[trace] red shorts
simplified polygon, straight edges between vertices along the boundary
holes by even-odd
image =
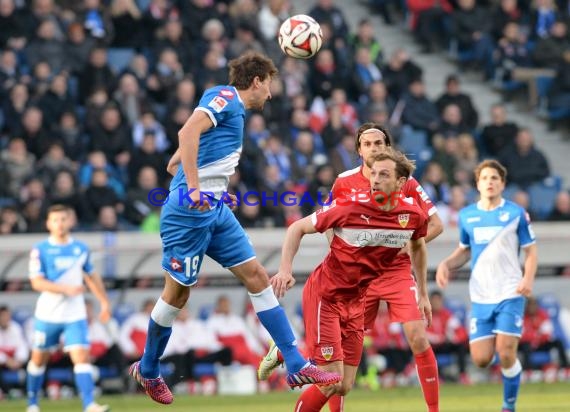
[[[387,278],[382,275],[373,281],[369,286],[366,293],[365,316],[364,324],[366,329],[372,329],[378,312],[378,308],[380,300],[386,301],[388,308],[390,319],[393,322],[405,323],[411,321],[424,319],[419,310],[417,302],[417,285],[414,277],[410,274],[408,275],[399,275]]]
[[[363,348],[364,322],[364,302],[362,298],[345,301],[330,301],[322,298],[316,291],[310,276],[303,289],[303,314],[305,326],[305,338],[308,355],[318,364],[324,364],[335,361],[343,361],[345,365],[358,366],[360,362]]]

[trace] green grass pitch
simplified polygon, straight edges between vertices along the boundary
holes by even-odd
[[[211,397],[183,395],[176,396],[174,404],[167,406],[158,405],[142,395],[110,396],[99,399],[100,402],[109,404],[114,412],[148,412],[152,411],[181,412],[292,412],[300,391],[247,396],[215,396]],[[348,395],[345,405],[345,412],[421,412],[426,411],[419,386],[406,388],[382,389],[376,392],[357,390]],[[445,412],[499,412],[501,408],[502,388],[500,384],[484,384],[466,387],[458,385],[446,384],[441,387],[440,411]],[[570,412],[570,383],[555,383],[553,384],[526,384],[522,386],[518,404],[517,412]],[[55,401],[43,400],[40,406],[42,412],[54,412],[81,411],[80,401],[75,399]],[[0,401],[0,412],[25,412],[25,401]],[[328,412],[328,406],[322,409]]]

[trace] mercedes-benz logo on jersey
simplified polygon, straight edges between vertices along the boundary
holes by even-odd
[[[368,245],[372,240],[372,236],[373,237],[371,233],[367,231],[363,231],[359,233],[357,237],[357,242],[360,246],[364,246]]]

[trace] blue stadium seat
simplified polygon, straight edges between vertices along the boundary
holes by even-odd
[[[116,305],[113,312],[113,317],[115,318],[119,325],[122,325],[127,318],[136,312],[136,309],[132,304],[128,303],[121,303]]]
[[[461,324],[465,326],[467,321],[467,307],[463,299],[456,297],[450,296],[445,297],[445,307],[452,312],[455,317],[459,320]]]
[[[21,326],[24,327],[26,322],[29,318],[33,317],[34,313],[34,309],[30,306],[19,306],[12,309],[12,319],[16,322]]]
[[[74,375],[72,366],[67,368],[48,368],[46,375],[46,381],[56,381],[62,383],[74,383]]]
[[[541,295],[537,297],[538,302],[540,306],[547,311],[553,324],[554,328],[554,338],[560,339],[566,349],[570,349],[570,338],[565,334],[564,330],[560,321],[560,303],[558,299],[555,295],[550,293],[546,293]]]
[[[538,219],[546,219],[553,209],[558,190],[553,186],[548,186],[541,182],[530,186],[527,191],[529,195],[530,203],[530,208],[536,215]]]
[[[194,366],[194,376],[199,379],[199,378],[204,377],[216,376],[216,368],[215,364],[211,363],[196,363]]]
[[[108,62],[109,64],[116,74],[119,74],[128,67],[131,61],[135,54],[135,50],[128,48],[110,48],[107,50]]]
[[[198,314],[198,318],[203,321],[207,320],[214,309],[214,305],[212,304],[203,304],[199,309]]]

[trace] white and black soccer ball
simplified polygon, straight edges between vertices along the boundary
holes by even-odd
[[[318,52],[322,45],[323,37],[320,25],[310,16],[301,14],[290,17],[283,22],[279,30],[278,40],[280,47],[285,54],[294,58],[307,59],[313,56]]]

